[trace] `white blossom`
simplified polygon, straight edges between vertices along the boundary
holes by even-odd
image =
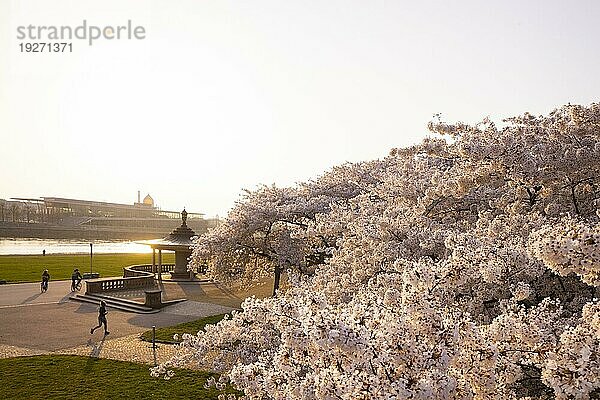
[[[487,119],[476,125],[432,122],[429,129],[451,138],[430,138],[413,147],[392,150],[384,160],[338,166],[319,178],[290,188],[263,187],[245,194],[222,225],[197,240],[191,266],[207,262],[214,277],[226,283],[242,280],[252,282],[283,268],[289,270],[288,283],[269,299],[246,298],[240,312],[194,335],[184,335],[182,346],[189,353],[153,370],[155,376],[192,359],[221,374],[221,380],[210,384],[221,388],[226,379],[249,399],[542,399],[585,399],[600,392],[600,314],[595,287],[600,282],[598,210],[600,191],[600,104],[587,107],[567,105],[539,118],[528,114],[506,120],[502,129]]]

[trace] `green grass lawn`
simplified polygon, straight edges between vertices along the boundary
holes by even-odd
[[[199,330],[203,329],[205,325],[214,324],[218,323],[226,314],[221,314],[217,315],[211,316],[192,321],[183,323],[174,326],[159,328],[156,329],[156,341],[163,343],[177,343],[181,341],[181,335],[184,333],[196,334]],[[141,339],[150,342],[152,341],[152,329],[143,333]],[[172,337],[177,333],[179,336],[179,340],[175,341]]]
[[[206,389],[202,386],[212,374],[200,371],[184,370],[176,370],[176,374],[168,381],[150,376],[148,366],[129,362],[74,356],[49,355],[43,356],[23,357],[0,359],[0,399],[129,399],[217,399],[219,392],[213,387]],[[231,388],[226,392],[233,393]]]
[[[74,268],[78,268],[83,273],[90,271],[90,256],[83,254],[74,254],[72,255],[4,255],[0,256],[0,280],[4,280],[10,283],[17,282],[37,282],[41,280],[41,275],[44,269],[48,269],[52,280],[62,280],[69,279]],[[123,267],[136,264],[152,264],[152,254],[94,254],[93,259],[93,271],[100,273],[100,277],[122,276]],[[174,253],[163,253],[162,263],[175,263]]]

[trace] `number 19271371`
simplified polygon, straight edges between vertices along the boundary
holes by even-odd
[[[21,52],[34,53],[40,53],[44,52],[51,53],[57,53],[72,52],[72,43],[55,43],[35,42],[31,43],[28,42],[24,43],[19,43],[19,47]]]

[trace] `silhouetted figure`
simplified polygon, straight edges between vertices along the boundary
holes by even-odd
[[[100,306],[98,310],[98,326],[91,328],[90,333],[93,334],[95,330],[103,326],[104,326],[104,334],[107,335],[110,333],[107,329],[107,322],[106,315],[108,312],[106,309],[106,305],[105,301],[101,301]]]
[[[45,256],[46,252],[45,248],[43,251],[43,256]]]
[[[81,274],[77,268],[75,268],[71,276],[72,283],[71,288],[72,293],[73,291],[77,290],[77,286],[82,279],[82,275]]]
[[[49,273],[47,269],[46,268],[43,272],[42,277],[41,287],[41,291],[44,292],[48,290],[48,283],[50,279],[50,277]]]

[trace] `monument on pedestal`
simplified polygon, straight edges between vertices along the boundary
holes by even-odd
[[[150,245],[153,250],[153,261],[152,270],[155,274],[158,271],[159,280],[161,279],[162,265],[162,250],[169,250],[175,252],[175,266],[173,272],[171,272],[171,278],[175,280],[193,280],[193,274],[187,270],[188,260],[191,254],[192,237],[196,236],[195,232],[186,225],[187,213],[185,209],[181,212],[182,224],[170,233],[169,235],[162,239],[144,241],[144,243]],[[155,251],[158,250],[158,267],[157,269]]]

